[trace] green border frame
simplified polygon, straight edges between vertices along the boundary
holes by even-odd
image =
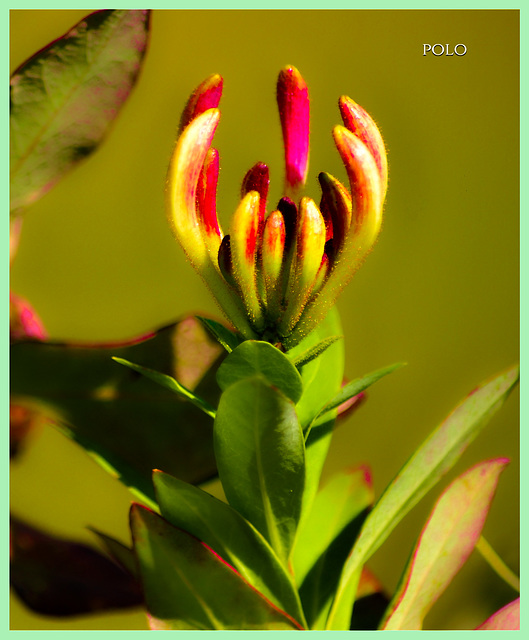
[[[333,0],[330,4],[315,0],[301,0],[256,2],[225,0],[218,2],[212,0],[176,1],[160,0],[148,9],[193,9],[197,10],[220,9],[297,9],[301,10],[320,9],[367,9],[372,10],[399,9],[403,10],[424,9],[460,10],[467,9],[514,9],[520,11],[520,114],[527,114],[529,106],[527,96],[528,56],[527,40],[529,19],[529,3],[523,0],[503,4],[497,0],[464,0],[463,4],[453,1],[449,2],[409,0],[401,3],[395,0],[377,0],[372,4],[350,0]],[[529,175],[527,158],[528,148],[527,118],[522,117],[520,131],[520,170],[521,182],[520,205],[520,263],[521,285],[520,323],[523,328],[529,317],[529,302],[526,294],[529,265],[529,257],[522,249],[527,246],[529,223],[527,219],[528,187],[523,177]],[[152,633],[144,631],[9,631],[9,608],[8,559],[4,556],[1,563],[3,580],[1,592],[6,614],[0,627],[0,635],[16,634],[17,638],[28,638],[34,634],[67,634],[72,637],[82,634],[96,634],[111,638]],[[2,414],[7,420],[9,401],[8,301],[9,283],[9,267],[2,281],[2,298],[6,312],[2,314],[0,321],[4,340],[1,347],[1,360],[0,379],[2,383],[1,400]],[[9,9],[66,9],[85,8],[89,11],[108,7],[104,4],[74,1],[45,3],[27,0],[21,4],[7,3],[2,7],[2,32],[5,36],[6,57],[9,58]],[[275,639],[290,632],[274,631],[266,632],[244,631],[190,632],[177,632],[195,640],[200,640],[212,633],[234,636],[245,639],[256,634],[274,634]],[[478,633],[473,631],[420,631],[421,639],[444,634],[463,636]],[[528,425],[529,407],[528,397],[521,393],[521,425]],[[112,2],[112,8],[146,8],[150,3],[133,1],[125,2]],[[4,224],[3,248],[5,252],[3,264],[8,265],[8,255],[9,224],[7,218]],[[520,427],[520,440],[522,459],[528,459],[528,435]],[[3,512],[2,542],[5,550],[8,542],[8,507]],[[520,346],[521,364],[527,361],[529,343],[522,332]],[[528,537],[527,510],[521,509],[521,541]],[[8,130],[6,126],[2,133],[5,166],[8,167]],[[527,470],[522,462],[521,469],[522,497],[526,498]],[[8,428],[5,424],[3,446],[4,460],[8,460]],[[382,632],[354,632],[357,638],[371,637]],[[7,171],[2,185],[7,203],[9,189]],[[521,612],[521,629],[527,628],[526,605]],[[312,631],[319,636],[329,633],[345,636],[349,631],[324,632]],[[7,94],[4,101],[5,121],[9,119]],[[411,638],[414,632],[398,632],[401,638]],[[8,467],[6,463],[5,488],[9,486]],[[526,566],[525,553],[522,553],[522,575]],[[7,490],[2,495],[7,507],[9,500]],[[514,632],[496,631],[494,637]]]

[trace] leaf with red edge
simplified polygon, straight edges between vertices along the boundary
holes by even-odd
[[[508,604],[496,612],[484,622],[475,629],[477,630],[520,630],[520,598],[517,599]]]
[[[131,575],[101,553],[86,545],[49,535],[11,517],[10,578],[12,588],[27,607],[41,614],[57,616],[67,616],[139,606],[144,601],[139,584]]]
[[[19,212],[40,198],[69,170],[98,147],[136,82],[146,48],[150,10],[105,10],[91,13],[64,35],[47,46],[21,65],[12,75],[10,85],[11,211]]]
[[[21,342],[11,346],[11,392],[18,405],[39,406],[60,425],[64,426],[71,437],[109,462],[121,474],[137,474],[133,481],[141,484],[141,491],[154,498],[151,480],[152,469],[160,468],[183,480],[194,483],[203,481],[217,474],[212,441],[213,420],[186,401],[148,379],[112,361],[112,356],[122,357],[174,377],[215,407],[220,393],[215,380],[217,361],[224,352],[195,317],[189,317],[134,342],[119,344],[92,345]]]
[[[456,478],[442,494],[430,515],[427,523],[423,529],[400,584],[393,598],[382,626],[383,630],[415,630],[422,629],[424,619],[430,609],[465,563],[479,538],[494,495],[500,474],[508,462],[505,458],[480,463]]]
[[[186,532],[173,526],[153,512],[134,504],[131,510],[131,527],[133,535],[135,552],[138,560],[151,626],[156,629],[200,629],[204,630],[239,629],[302,629],[292,618],[272,604],[208,546]]]

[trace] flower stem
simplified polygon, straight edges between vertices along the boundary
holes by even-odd
[[[498,555],[484,537],[481,535],[476,545],[476,549],[480,552],[482,556],[495,572],[508,584],[516,591],[520,593],[520,581],[518,577],[504,562]]]

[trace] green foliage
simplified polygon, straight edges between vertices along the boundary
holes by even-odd
[[[400,584],[388,609],[388,615],[382,626],[383,629],[421,629],[425,615],[464,564],[472,551],[481,533],[500,475],[509,461],[502,459],[481,463],[457,478],[445,491],[435,506],[422,532]]]
[[[268,543],[258,531],[233,508],[200,489],[161,472],[157,471],[153,477],[157,499],[162,515],[173,525],[185,530],[209,546],[275,605],[284,610],[297,620],[303,622],[303,615],[297,591],[293,584],[292,577],[280,562]]]
[[[383,542],[402,518],[436,483],[457,461],[468,445],[485,425],[494,412],[499,409],[519,380],[519,367],[514,367],[474,390],[448,417],[415,452],[385,491],[366,520],[355,545],[345,564],[327,624],[328,629],[340,629],[346,626],[350,618],[357,584],[362,566]]]
[[[274,606],[246,582],[239,574],[208,547],[191,535],[171,525],[151,511],[136,505],[131,509],[131,528],[152,628],[162,629],[299,629],[298,624]]]
[[[93,152],[102,141],[136,81],[146,48],[149,19],[149,10],[105,10],[90,14],[66,34],[36,54],[15,71],[11,79],[10,90],[11,116],[10,122],[11,164],[11,211],[18,213],[43,195],[70,169]]]
[[[305,456],[303,436],[293,403],[285,396],[258,377],[252,377],[238,381],[226,389],[221,397],[214,425],[214,445],[218,471],[228,502],[256,527],[269,542],[286,567],[293,544],[301,512],[305,474]]]
[[[245,341],[240,345],[224,360],[217,373],[217,382],[223,391],[240,380],[254,376],[261,376],[268,383],[281,391],[295,404],[300,400],[303,390],[302,379],[296,368],[284,354],[269,343],[260,341]]]

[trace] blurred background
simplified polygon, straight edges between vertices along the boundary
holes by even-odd
[[[281,131],[275,101],[275,82],[280,68],[294,64],[308,83],[311,99],[311,152],[306,194],[319,201],[318,173],[323,170],[347,180],[330,132],[340,119],[336,100],[346,93],[370,112],[380,127],[388,149],[390,179],[383,229],[376,247],[339,300],[346,346],[346,375],[351,379],[396,361],[406,361],[408,365],[373,387],[364,406],[337,430],[325,474],[363,462],[371,465],[377,497],[428,433],[480,382],[515,363],[519,356],[519,86],[519,11],[172,11],[153,11],[151,41],[140,80],[103,147],[27,212],[18,254],[11,271],[11,289],[31,301],[53,339],[100,341],[127,338],[168,323],[190,312],[220,313],[169,231],[163,207],[164,180],[181,113],[190,92],[211,72],[223,75],[222,119],[214,141],[221,157],[218,204],[225,226],[235,208],[243,175],[257,160],[268,163],[271,173],[271,203],[281,198],[283,176]],[[132,496],[74,445],[51,428],[43,426],[11,473],[11,503],[14,513],[50,532],[92,542],[88,524],[128,542],[127,514]],[[512,462],[503,474],[483,534],[514,572],[519,570],[519,394],[515,391],[449,476],[410,513],[368,564],[391,593],[433,502],[448,481],[478,461],[506,455]],[[516,596],[475,553],[426,619],[429,629],[471,629]],[[85,10],[12,10],[11,15],[11,70],[83,18]],[[142,611],[61,620],[34,615],[12,598],[11,629],[146,629]],[[424,43],[466,44],[466,56],[423,56]]]

